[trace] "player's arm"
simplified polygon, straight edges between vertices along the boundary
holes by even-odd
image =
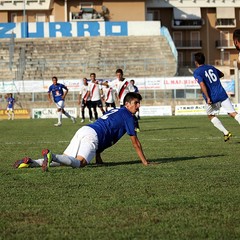
[[[65,99],[66,95],[67,95],[69,90],[68,89],[67,87],[63,88],[65,89],[64,93],[62,97],[62,99]]]
[[[81,91],[78,96],[78,104],[80,105],[81,104],[81,100],[82,94]]]
[[[130,136],[133,146],[135,149],[140,159],[145,166],[149,164],[148,163],[144,154],[143,151],[141,144],[137,136]]]
[[[86,95],[84,99],[85,102],[85,104],[90,95],[90,91],[88,90]]]
[[[201,90],[206,97],[207,101],[207,104],[211,104],[212,103],[210,98],[208,94],[207,88],[204,82],[201,82],[199,83]]]
[[[49,90],[48,95],[48,99],[50,103],[52,103],[51,92]]]

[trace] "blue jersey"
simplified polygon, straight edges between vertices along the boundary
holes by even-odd
[[[138,87],[134,85],[133,88],[134,86],[134,92],[138,93],[139,92]]]
[[[194,72],[194,77],[196,81],[200,84],[202,81],[205,84],[208,92],[208,94],[212,102],[212,103],[216,103],[220,101],[223,101],[228,98],[228,96],[225,90],[222,86],[220,79],[221,75],[221,71],[220,71],[213,66],[209,65],[200,65]],[[203,96],[206,102],[206,97],[203,93]]]
[[[136,136],[135,125],[135,123],[133,115],[126,107],[123,107],[119,109],[113,109],[104,114],[104,115],[95,122],[91,124],[87,125],[92,128],[96,131],[99,140],[98,147],[98,151],[101,152],[105,149],[113,145],[114,144],[126,133],[131,136]]]
[[[8,97],[7,100],[8,103],[7,108],[13,108],[14,103],[15,99],[12,97]]]
[[[49,89],[48,93],[52,92],[52,94],[54,102],[56,102],[56,103],[60,101],[60,100],[64,100],[62,99],[63,93],[64,95],[63,89],[68,90],[66,86],[62,84],[58,83],[56,85],[52,84],[49,88]]]

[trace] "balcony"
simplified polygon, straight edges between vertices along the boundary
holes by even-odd
[[[234,44],[232,40],[217,40],[216,42],[215,40],[215,45],[217,49],[235,49],[235,48]]]
[[[172,28],[177,29],[200,29],[202,26],[204,22],[203,23],[203,19],[195,20],[197,19],[193,20],[189,20],[191,19],[185,20],[181,20],[183,19],[177,20],[179,19],[175,19],[173,20],[172,21]]]
[[[235,28],[236,26],[236,19],[217,19],[215,25],[216,28]]]
[[[174,41],[175,45],[178,50],[189,49],[193,49],[197,50],[202,49],[202,41],[200,40],[188,40],[184,41]]]

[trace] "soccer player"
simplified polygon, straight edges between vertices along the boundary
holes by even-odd
[[[91,81],[88,85],[88,92],[86,96],[87,99],[90,95],[91,103],[91,105],[93,109],[95,119],[96,121],[98,119],[97,106],[101,111],[103,115],[105,112],[103,108],[101,96],[102,95],[102,91],[101,87],[96,79],[96,75],[95,73],[91,73],[90,75]]]
[[[232,135],[223,125],[220,120],[216,117],[215,112],[222,107],[227,111],[228,115],[234,118],[240,125],[240,115],[235,111],[229,98],[225,90],[221,85],[220,78],[224,76],[224,74],[213,66],[205,64],[205,58],[204,54],[199,52],[194,55],[195,59],[196,70],[194,72],[194,78],[199,84],[202,91],[203,98],[205,99],[207,105],[206,110],[208,117],[215,127],[224,134],[224,142],[228,141]]]
[[[87,106],[89,113],[89,122],[92,122],[92,116],[91,103],[90,96],[86,97],[87,96],[88,88],[88,82],[87,78],[83,78],[83,85],[80,90],[79,95],[78,104],[80,105],[81,103],[81,112],[82,118],[81,122],[83,123],[85,120],[85,109]]]
[[[124,99],[124,107],[113,109],[106,113],[94,123],[81,127],[75,134],[70,143],[62,155],[53,154],[52,152],[47,149],[42,150],[43,159],[35,160],[26,157],[21,160],[16,161],[14,165],[15,168],[31,167],[42,166],[42,171],[47,171],[52,164],[57,165],[66,165],[75,168],[85,167],[91,161],[94,156],[96,157],[96,163],[102,163],[101,154],[104,150],[118,142],[119,139],[126,133],[128,134],[139,158],[144,166],[149,164],[144,154],[142,147],[135,130],[135,124],[134,115],[138,110],[140,106],[140,102],[142,98],[140,94],[129,92]]]
[[[54,101],[57,107],[58,115],[58,123],[53,125],[57,127],[58,127],[62,125],[62,114],[63,114],[72,120],[73,123],[77,122],[76,121],[74,117],[64,110],[64,104],[65,98],[68,92],[68,88],[64,85],[60,83],[58,83],[58,80],[56,76],[55,75],[52,79],[53,84],[49,87],[48,94],[48,98],[50,102],[50,104],[52,103],[51,92]]]
[[[233,34],[233,40],[235,47],[237,51],[240,51],[240,29],[236,29]]]
[[[8,105],[7,103],[7,108],[8,120],[14,120],[14,107],[15,99],[13,98],[13,94],[11,93],[9,93],[7,99]]]
[[[123,76],[123,70],[121,69],[117,69],[116,72],[116,79],[109,83],[109,86],[116,90],[117,93],[120,106],[121,108],[123,105],[123,100],[125,96],[128,92],[134,92],[134,88],[130,82],[126,79]]]
[[[133,80],[130,80],[130,82],[132,85],[134,89],[134,92],[139,93],[139,89],[138,88],[135,84],[135,80],[131,79]],[[139,110],[136,114],[137,119],[140,120],[140,117]]]
[[[108,111],[108,108],[111,107],[115,109],[116,107],[115,101],[115,97],[116,91],[111,87],[108,86],[110,85],[107,85],[103,88],[102,88],[105,101],[105,110]],[[108,81],[105,81],[106,84],[108,84]]]

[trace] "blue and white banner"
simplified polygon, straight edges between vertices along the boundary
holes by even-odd
[[[83,37],[110,36],[147,36],[160,35],[160,21],[147,21],[121,22],[84,22],[37,22],[7,23],[0,23],[0,38],[42,38],[73,37]]]

